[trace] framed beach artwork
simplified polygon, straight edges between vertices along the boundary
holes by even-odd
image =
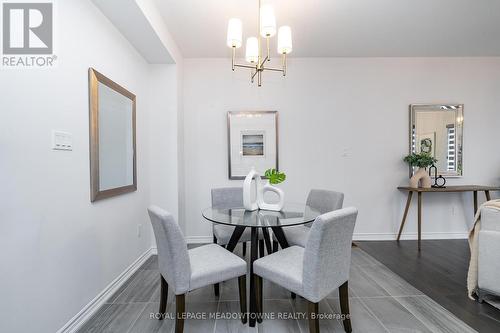
[[[278,170],[278,115],[277,111],[255,111],[241,112],[229,111],[227,116],[228,128],[228,174],[230,179],[244,179],[253,166],[260,174],[264,174],[265,170],[272,168]]]

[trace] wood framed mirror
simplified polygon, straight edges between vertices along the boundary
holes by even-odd
[[[121,86],[94,69],[89,68],[89,84],[90,106],[89,111],[90,123],[90,182],[91,202],[137,190],[136,151],[136,96]]]

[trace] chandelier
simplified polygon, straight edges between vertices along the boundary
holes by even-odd
[[[281,72],[283,76],[286,76],[287,68],[287,56],[292,50],[292,45],[291,28],[288,26],[281,26],[278,31],[277,53],[281,55],[282,64],[282,68],[274,68],[266,66],[266,63],[270,62],[271,58],[270,51],[270,38],[276,34],[276,21],[273,7],[268,4],[261,6],[261,0],[259,0],[259,30],[258,37],[249,37],[246,42],[245,60],[250,64],[235,64],[236,49],[242,47],[242,23],[240,19],[236,18],[231,18],[228,23],[227,40],[227,46],[232,49],[232,70],[234,71],[236,67],[251,69],[251,82],[253,83],[256,76],[259,88],[262,84],[262,72],[269,71]],[[265,58],[262,58],[261,36],[265,39],[267,54]]]

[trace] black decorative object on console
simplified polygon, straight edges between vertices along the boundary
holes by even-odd
[[[432,176],[432,170],[434,170],[434,185],[431,186],[434,188],[445,188],[446,180],[442,175],[437,176],[437,168],[435,165],[431,165],[433,166],[429,167],[429,176],[433,177]]]

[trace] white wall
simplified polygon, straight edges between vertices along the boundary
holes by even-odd
[[[178,66],[168,65],[150,65],[150,75],[148,82],[150,89],[146,96],[149,104],[150,118],[150,126],[148,135],[150,143],[149,161],[150,165],[150,172],[149,177],[151,182],[150,186],[151,194],[150,202],[169,211],[178,220],[179,209],[178,208],[178,158],[177,160],[178,149],[177,145],[178,139],[177,125],[178,109]]]
[[[58,330],[142,254],[153,246],[146,209],[152,196],[158,198],[155,185],[150,188],[151,175],[157,176],[155,164],[149,162],[156,148],[155,142],[150,142],[150,130],[157,135],[159,126],[164,125],[165,137],[160,136],[161,146],[158,152],[173,154],[174,161],[164,163],[165,181],[173,185],[160,194],[160,198],[172,196],[173,203],[163,205],[177,214],[176,162],[176,92],[172,95],[171,91],[176,79],[173,65],[151,68],[136,51],[90,1],[67,0],[59,1],[56,22],[58,29],[58,68],[42,70],[0,70],[0,195],[0,260],[2,267],[0,277],[0,332],[54,332]],[[138,188],[136,192],[96,202],[90,204],[89,155],[88,67],[95,68],[137,95],[137,154]],[[65,130],[72,133],[74,149],[71,153],[51,151],[51,129]],[[142,237],[137,237],[137,224],[143,224]],[[163,112],[174,113],[171,124],[168,115],[160,116]]]
[[[408,184],[408,169],[401,159],[408,151],[408,104],[413,103],[465,103],[464,178],[449,181],[450,184],[498,184],[500,180],[500,156],[496,151],[495,145],[499,138],[500,111],[500,58],[324,58],[290,59],[289,74],[285,80],[277,73],[265,73],[263,87],[259,88],[249,83],[249,72],[243,71],[231,72],[229,59],[190,59],[184,61],[184,106],[185,194],[186,234],[193,240],[209,240],[211,227],[201,216],[201,209],[210,205],[210,189],[217,186],[240,185],[242,181],[230,181],[227,177],[227,146],[226,111],[279,110],[280,168],[287,173],[287,181],[282,185],[288,200],[304,202],[310,188],[325,188],[345,192],[345,206],[355,205],[360,211],[355,233],[357,239],[393,239],[399,225],[406,197],[395,187]],[[472,218],[472,195],[468,194],[434,194],[423,197],[425,203],[423,230],[425,237],[462,237]],[[416,231],[414,207],[407,224],[406,232],[413,238]]]

